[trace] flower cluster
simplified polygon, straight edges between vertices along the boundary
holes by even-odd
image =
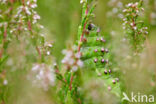
[[[68,50],[63,50],[62,52],[65,56],[62,61],[63,65],[64,63],[67,70],[68,69],[74,72],[78,70],[79,67],[83,67],[83,62],[80,60],[81,54],[80,52],[74,53],[74,49],[66,49]]]
[[[145,38],[146,40],[146,35],[148,34],[148,30],[147,32],[148,29],[145,25],[144,27],[144,23],[145,22],[141,21],[141,14],[143,10],[144,12],[144,8],[142,8],[142,0],[141,2],[131,3],[130,3],[126,5],[126,9],[123,10],[124,14],[125,14],[125,18],[122,20],[124,21],[123,25],[123,29],[125,29],[126,34],[127,38],[131,41],[129,42],[132,43],[132,46],[136,53],[137,53],[141,50],[142,50],[144,42]]]
[[[28,0],[24,1],[24,0],[19,1],[13,0],[0,0],[0,35],[0,59],[1,57],[0,63],[3,62],[3,63],[6,61],[4,61],[8,55],[6,51],[9,44],[13,39],[24,37],[29,36],[33,34],[35,34],[36,35],[34,40],[38,42],[39,40],[40,42],[39,36],[40,38],[40,32],[37,30],[43,28],[43,26],[37,23],[37,20],[41,18],[40,17],[34,9],[37,7],[37,1],[35,0]],[[1,67],[0,70],[5,69]],[[32,38],[31,36],[30,38]],[[34,24],[35,23],[37,24]]]
[[[37,22],[40,18],[40,17],[35,10],[37,6],[37,0],[0,0],[0,63],[1,65],[0,70],[1,70],[0,74],[3,74],[3,71],[7,72],[8,67],[7,62],[11,59],[13,55],[8,55],[11,54],[7,51],[7,49],[10,44],[8,43],[15,41],[16,39],[19,40],[20,44],[22,44],[23,42],[24,47],[22,47],[24,51],[23,59],[27,60],[28,63],[25,65],[33,65],[29,63],[36,63],[36,61],[40,61],[44,64],[35,64],[33,68],[32,69],[33,71],[36,67],[36,71],[33,72],[37,74],[40,78],[38,79],[42,80],[42,86],[46,89],[48,85],[53,83],[55,78],[53,74],[50,70],[49,66],[47,66],[45,61],[48,61],[49,63],[53,61],[52,58],[51,54],[51,50],[53,46],[51,42],[46,42],[44,37],[41,32],[43,28],[44,27]],[[32,55],[33,54],[35,56],[33,51],[35,50],[40,55],[36,55],[37,57],[32,57],[36,60],[35,61],[27,57],[28,54]],[[3,81],[3,85],[5,85],[9,84],[7,80],[7,77],[3,78],[0,77]],[[29,50],[28,48],[31,43],[31,49],[35,49],[30,51],[30,53],[28,52]],[[14,46],[14,47],[15,49],[20,47]],[[38,56],[40,56],[39,60],[38,60]],[[3,92],[0,92],[1,96]],[[49,56],[45,58],[44,56]],[[22,39],[24,40],[26,41],[22,41]],[[24,64],[23,67],[25,67]],[[38,73],[43,73],[41,74]]]
[[[31,72],[28,76],[28,79],[31,80],[35,87],[36,86],[42,88],[45,90],[48,90],[49,86],[53,86],[55,81],[55,75],[53,71],[53,67],[51,66],[49,66],[45,64],[34,64],[32,68]]]
[[[2,3],[0,4],[3,10],[4,11],[0,11],[1,12],[0,19],[2,19],[1,24],[0,22],[0,26],[1,28],[5,27],[7,28],[6,32],[8,35],[11,34],[17,35],[21,32],[26,31],[32,31],[33,26],[31,25],[37,23],[37,20],[41,19],[40,18],[40,17],[34,9],[37,7],[37,0],[33,0],[21,1],[21,4],[19,5],[15,4],[18,2],[13,0],[8,1],[6,0],[6,2],[4,3],[5,0],[4,0],[0,2]],[[9,7],[11,2],[12,6],[12,7],[8,9],[7,7]],[[42,26],[38,24],[38,27],[42,28],[44,26]],[[6,20],[5,18],[7,18],[7,20],[8,20],[10,21],[5,21]],[[2,31],[2,30],[0,31],[1,33]]]
[[[53,42],[45,42],[44,44],[39,46],[37,49],[38,53],[41,55],[47,56],[51,55],[51,51],[53,47]]]
[[[16,21],[17,19],[21,30],[23,30],[28,31],[26,30],[32,31],[32,24],[38,23],[37,22],[40,18],[40,17],[34,9],[37,7],[37,1],[35,0],[28,0],[27,2],[23,2],[23,5],[20,5],[16,10],[16,15],[15,13],[14,18]],[[44,26],[40,25],[38,26],[41,28]],[[22,24],[28,24],[26,25],[20,25]],[[12,30],[12,32],[14,31],[16,30]]]
[[[135,3],[133,4],[134,3],[130,3],[126,5],[126,9],[123,10],[123,11],[125,14],[125,18],[122,20],[124,21],[123,26],[124,26],[123,29],[130,28],[137,31],[139,34],[143,33],[147,34],[148,32],[144,30],[147,30],[147,27],[143,27],[138,25],[143,25],[143,22],[138,20],[138,16],[142,14],[140,14],[142,10],[143,12],[144,10],[144,9],[140,7],[138,2]],[[141,28],[138,28],[139,27]]]

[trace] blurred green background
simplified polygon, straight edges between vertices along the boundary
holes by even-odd
[[[120,72],[115,76],[119,76],[122,84],[122,89],[128,94],[133,91],[137,93],[137,92],[141,92],[144,94],[154,94],[156,97],[156,34],[156,0],[144,0],[144,10],[145,8],[144,14],[142,18],[149,29],[149,35],[147,40],[145,43],[145,49],[140,58],[134,58],[130,56],[130,49],[128,44],[124,37],[124,31],[122,28],[122,24],[123,22],[121,17],[123,17],[122,12],[126,3],[140,1],[138,0],[98,0],[97,6],[94,12],[96,17],[92,21],[101,28],[102,33],[108,40],[109,47],[111,47],[111,51],[114,56],[114,60],[116,63],[114,66],[115,71]],[[71,44],[74,44],[77,38],[77,30],[81,20],[81,9],[80,0],[38,0],[38,6],[37,11],[41,17],[40,23],[45,27],[43,31],[45,34],[47,40],[54,40],[54,45],[53,54],[56,58],[57,62],[61,62],[62,57],[63,59],[62,50]],[[23,82],[20,73],[20,69],[18,74],[12,75],[14,79],[14,85],[10,85],[15,87],[11,88],[14,93],[10,94],[8,99],[11,98],[10,102],[14,102],[14,104],[53,104],[53,99],[55,99],[53,91],[45,92],[39,89],[36,89],[29,86],[31,84],[28,82]],[[96,79],[91,77],[84,74],[84,79],[87,79],[86,86],[83,86],[85,90],[90,89],[86,95],[92,96],[100,102],[105,102],[102,104],[114,104],[111,96],[107,97],[107,93],[103,94],[104,91],[101,85],[98,90]],[[100,96],[100,98],[96,98],[96,94]],[[19,78],[21,82],[19,84]],[[99,85],[102,82],[98,82]],[[111,103],[107,101],[112,101]]]

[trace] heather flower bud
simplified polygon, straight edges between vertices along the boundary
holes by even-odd
[[[109,73],[111,73],[111,69],[109,69]]]
[[[106,61],[103,59],[101,59],[101,62],[104,63]]]
[[[96,48],[94,51],[95,53],[99,51],[97,50]]]
[[[101,42],[106,42],[106,40],[104,40],[101,36],[101,40],[100,38]]]
[[[104,74],[107,74],[107,70],[106,71],[105,69]]]
[[[97,63],[98,59],[94,59],[94,62]]]
[[[101,52],[104,52],[106,50],[103,48],[101,48]]]
[[[110,51],[107,49],[105,49],[105,52],[108,53]]]
[[[113,84],[116,84],[116,81],[114,80],[112,80]]]
[[[97,38],[96,41],[99,41],[101,39]]]

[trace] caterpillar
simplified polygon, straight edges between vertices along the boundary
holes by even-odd
[[[120,95],[120,85],[119,80],[118,78],[114,78],[112,74],[113,74],[113,71],[111,69],[111,65],[109,61],[109,60],[111,57],[111,55],[108,49],[106,48],[107,44],[107,43],[104,37],[100,35],[100,28],[99,28],[92,23],[88,22],[90,17],[91,17],[92,13],[93,9],[94,11],[95,6],[93,5],[90,10],[88,9],[87,2],[83,2],[83,13],[85,14],[81,15],[85,17],[82,17],[82,21],[83,21],[79,28],[79,31],[81,34],[79,38],[79,41],[78,50],[81,54],[81,59],[84,63],[84,67],[91,70],[95,70],[95,71],[99,77],[105,81],[105,85],[108,89],[111,93],[112,92],[119,97]]]

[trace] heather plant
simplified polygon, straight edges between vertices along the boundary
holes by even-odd
[[[81,23],[78,28],[78,41],[77,39],[76,45],[70,46],[69,49],[63,50],[62,53],[66,56],[62,59],[63,67],[55,66],[57,80],[58,78],[62,84],[58,94],[59,94],[60,98],[59,102],[65,104],[73,104],[89,102],[85,99],[84,95],[83,90],[78,90],[82,88],[81,82],[82,78],[81,74],[84,73],[83,68],[85,71],[87,67],[88,71],[94,71],[96,77],[99,77],[105,81],[104,85],[107,90],[114,93],[120,98],[120,89],[119,78],[113,78],[112,73],[114,73],[111,66],[111,64],[113,63],[109,62],[110,56],[109,51],[106,47],[103,46],[106,46],[106,41],[104,37],[100,36],[100,29],[93,24],[89,22],[92,16],[94,16],[93,11],[95,7],[95,2],[92,1],[91,3],[87,1],[79,1],[82,5],[82,17]]]
[[[112,69],[114,67],[110,66],[114,63],[109,62],[111,58],[110,59],[111,55],[110,56],[109,51],[106,47],[106,41],[103,36],[100,36],[100,28],[97,27],[93,24],[89,22],[92,16],[94,16],[93,11],[95,7],[95,2],[90,3],[86,1],[81,1],[82,7],[82,17],[81,23],[78,28],[78,40],[76,45],[69,49],[65,50],[62,51],[65,56],[62,61],[63,64],[65,64],[63,68],[65,71],[61,70],[65,73],[60,75],[61,71],[60,73],[57,66],[56,69],[56,73],[57,77],[63,84],[59,93],[60,94],[62,103],[69,104],[85,103],[86,99],[83,96],[83,90],[77,90],[81,88],[81,73],[85,72],[80,70],[82,69],[86,70],[86,68],[90,70],[87,71],[94,71],[96,77],[100,77],[104,81],[104,85],[107,90],[116,94],[119,98],[120,100],[120,89],[119,78],[113,78],[115,77],[111,74],[114,73]],[[83,68],[80,67],[84,66],[83,67]]]
[[[69,49],[66,49],[61,52],[65,55],[61,62],[62,62],[63,66],[59,70],[60,67],[56,65],[55,64],[55,69],[56,77],[61,83],[61,87],[60,85],[58,93],[59,99],[58,97],[58,102],[64,104],[77,104],[82,103],[82,98],[81,94],[78,89],[80,85],[80,70],[79,70],[83,65],[83,63],[80,58],[81,55],[78,53],[76,53],[76,51],[73,47],[69,47]]]
[[[113,78],[111,74],[113,73],[113,69],[112,64],[114,64],[110,62],[111,58],[111,52],[110,54],[109,49],[105,48],[108,46],[106,44],[107,42],[104,37],[100,35],[100,28],[99,28],[92,23],[88,21],[91,17],[93,15],[92,12],[95,7],[95,5],[90,5],[90,8],[92,9],[88,9],[87,4],[88,3],[84,1],[83,4],[83,11],[85,11],[82,15],[82,23],[80,26],[78,31],[81,32],[78,34],[81,34],[80,37],[78,48],[78,51],[82,54],[81,58],[84,62],[85,67],[93,70],[97,73],[96,74],[104,80],[105,80],[105,85],[108,90],[113,92],[118,96],[120,96],[120,87],[118,81],[120,80],[117,78]]]
[[[129,100],[122,99],[126,93],[129,98],[131,93],[143,90],[145,94],[153,93],[156,87],[154,66],[155,59],[153,59],[155,50],[151,50],[150,43],[145,42],[148,33],[148,29],[145,23],[149,22],[147,18],[142,13],[144,10],[142,6],[144,2],[141,0],[135,3],[130,3],[123,9],[125,3],[130,1],[114,0],[106,1],[108,0],[71,0],[67,1],[47,0],[48,1],[38,0],[38,6],[37,4],[37,0],[0,0],[0,103],[3,104],[60,104],[128,104]],[[125,37],[123,40],[122,32],[121,18],[124,21],[123,26],[125,33]],[[73,35],[69,38],[70,44],[67,44],[65,48],[63,43],[67,40],[69,34]],[[135,54],[140,54],[137,57],[129,54],[131,48]],[[78,1],[81,5],[81,16],[79,16]],[[110,7],[100,7],[99,5],[103,6],[103,1]],[[103,13],[98,11],[104,8],[107,10]],[[125,44],[125,40],[129,40],[129,44]],[[40,23],[40,21],[47,27],[45,28]],[[59,46],[64,47],[61,50]],[[98,13],[102,13],[99,17]],[[39,18],[44,17],[43,20]],[[70,27],[72,30],[68,31]]]
[[[130,3],[126,5],[126,9],[123,10],[123,11],[125,14],[125,18],[122,20],[124,21],[123,25],[123,29],[127,30],[125,32],[127,39],[131,45],[132,49],[136,52],[134,53],[139,53],[141,50],[142,52],[142,50],[144,46],[144,42],[146,39],[148,33],[147,29],[149,28],[147,27],[146,27],[144,23],[141,19],[142,18],[140,18],[142,14],[141,12],[145,10],[142,8],[143,2],[143,0],[139,0],[141,1],[134,3]]]
[[[46,41],[41,31],[40,30],[44,27],[37,22],[40,18],[40,17],[35,10],[36,6],[37,8],[36,0],[23,0],[19,1],[13,0],[1,0],[0,3],[0,65],[1,81],[0,86],[2,90],[0,92],[0,99],[1,103],[7,103],[8,101],[7,97],[6,95],[10,92],[6,89],[10,89],[11,85],[11,80],[9,76],[8,76],[11,72],[11,70],[21,70],[21,74],[23,71],[23,73],[29,70],[30,66],[33,66],[33,64],[38,64],[40,65],[36,65],[31,69],[34,71],[40,71],[36,73],[42,74],[40,73],[43,72],[42,75],[38,75],[38,78],[44,82],[46,78],[46,80],[51,80],[48,82],[53,83],[53,75],[48,71],[52,69],[50,69],[46,68],[52,62],[52,57],[50,56],[52,47],[53,47],[52,42],[46,42]],[[15,48],[13,52],[7,51],[11,48]],[[17,53],[21,59],[16,59],[16,56],[14,57]],[[22,49],[18,49],[15,47],[18,47]],[[42,71],[47,70],[46,73]],[[29,58],[32,57],[32,59]],[[44,83],[46,87],[46,84]],[[18,44],[20,45],[15,45]]]

